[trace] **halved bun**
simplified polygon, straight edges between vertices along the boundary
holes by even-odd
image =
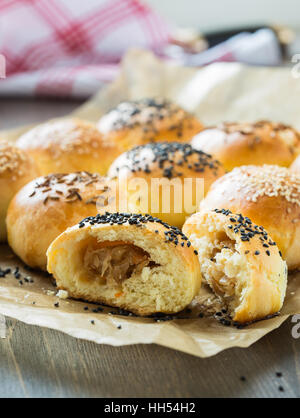
[[[158,219],[150,216],[114,213],[85,218],[80,224],[68,229],[53,242],[47,251],[48,263],[48,271],[53,274],[59,288],[67,290],[70,296],[94,302],[99,302],[129,310],[140,315],[149,315],[157,312],[172,313],[180,311],[190,303],[200,288],[201,278],[198,260],[193,248],[181,231],[164,223]]]
[[[183,232],[188,236],[193,246],[198,252],[200,267],[204,282],[208,284],[216,295],[222,300],[233,320],[237,322],[244,323],[264,318],[278,312],[282,307],[285,295],[287,283],[287,267],[280,254],[279,249],[263,227],[253,224],[249,218],[234,214],[224,209],[217,209],[210,211],[202,210],[188,219],[183,228]]]

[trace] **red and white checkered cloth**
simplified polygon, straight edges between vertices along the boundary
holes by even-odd
[[[191,66],[200,66],[219,61],[238,61],[251,64],[270,65],[278,65],[281,61],[281,54],[275,34],[269,29],[260,30],[253,34],[242,33],[217,46],[197,54],[187,53],[184,49],[168,44],[171,32],[167,22],[140,0],[0,0],[0,95],[38,95],[72,97],[87,97],[94,93],[106,83],[112,81],[117,74],[121,58],[130,47],[137,47],[151,50],[174,60],[181,64]],[[3,71],[3,56],[6,62],[6,78],[1,78],[1,68]]]
[[[112,80],[118,72],[118,65],[124,53],[131,47],[138,47],[152,50],[160,54],[169,39],[169,28],[165,21],[140,0],[0,0],[0,53],[6,59],[6,78],[0,79],[0,95],[42,95],[86,97],[95,92],[104,84]]]

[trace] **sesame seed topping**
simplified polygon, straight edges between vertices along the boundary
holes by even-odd
[[[215,188],[219,184],[227,181],[235,184],[236,192],[245,197],[247,201],[256,202],[259,198],[264,196],[275,197],[282,197],[288,202],[300,206],[300,175],[291,171],[286,168],[272,165],[254,166],[249,165],[235,168],[220,179],[215,182],[213,187]]]
[[[247,217],[245,217],[240,214],[233,214],[230,210],[226,209],[214,209],[214,212],[225,215],[225,216],[229,217],[229,222],[234,223],[234,227],[233,232],[239,234],[241,241],[245,242],[249,242],[256,236],[260,238],[257,241],[258,245],[265,249],[266,246],[270,248],[265,242],[267,240],[273,244],[273,242],[269,239],[267,231],[261,226],[255,224]],[[252,254],[256,255],[260,255],[261,253],[258,249]],[[269,257],[271,254],[270,250],[264,250]],[[251,251],[247,250],[243,253],[246,255]]]
[[[141,128],[143,136],[141,140],[145,143],[154,141],[162,122],[166,131],[172,131],[177,138],[181,138],[183,134],[183,125],[186,121],[189,129],[194,128],[194,116],[186,111],[176,104],[162,98],[145,98],[145,99],[134,101],[128,101],[120,103],[117,107],[111,110],[100,119],[98,126],[101,132],[107,133],[111,130],[117,130],[136,128]]]
[[[93,174],[83,171],[85,172],[78,172],[70,174],[53,174],[40,178],[35,182],[33,191],[28,196],[32,198],[40,193],[44,195],[43,202],[45,205],[50,201],[56,201],[63,200],[68,203],[72,203],[78,201],[83,201],[83,195],[88,191],[95,191],[95,195],[90,197],[82,203],[96,205],[98,198],[105,198],[105,193],[110,191],[110,189],[107,184],[107,179],[97,174]]]
[[[225,133],[223,141],[228,143],[231,139],[235,141],[238,134],[246,140],[249,148],[253,148],[258,144],[264,142],[264,138],[270,139],[276,143],[275,141],[279,141],[286,144],[291,155],[295,154],[299,150],[300,142],[300,136],[298,132],[290,126],[282,123],[278,123],[262,120],[255,123],[222,123],[213,127],[207,127],[204,131],[213,129],[217,129]],[[269,147],[271,145],[269,141],[268,143]]]
[[[93,148],[94,151],[107,145],[103,139],[102,135],[92,123],[73,118],[75,119],[54,120],[40,125],[27,132],[18,139],[18,144],[21,148],[30,146],[30,148],[41,147],[51,153],[53,158],[59,158],[62,154],[69,153],[86,154],[91,153]]]
[[[160,143],[150,143],[135,147],[120,157],[112,167],[109,173],[111,177],[116,177],[120,171],[125,169],[134,173],[138,171],[142,171],[147,174],[151,174],[152,169],[157,168],[161,171],[161,175],[169,179],[182,176],[183,174],[182,168],[187,168],[195,173],[203,173],[209,169],[216,177],[221,164],[210,155],[195,149],[190,144],[175,142],[162,142]]]
[[[146,215],[125,213],[111,213],[107,212],[104,214],[99,214],[94,217],[91,216],[84,219],[78,224],[78,228],[82,228],[88,225],[94,226],[95,225],[106,224],[120,226],[126,224],[137,227],[144,227],[148,223],[155,223],[164,227],[164,231],[162,231],[166,243],[171,244],[175,246],[180,245],[183,247],[186,245],[189,249],[190,246],[193,252],[194,252],[188,239],[178,227],[171,226],[164,222],[160,219],[147,214]],[[158,230],[154,230],[155,233],[159,233]]]
[[[21,150],[6,141],[0,140],[0,175],[9,173],[13,173],[12,179],[14,178],[23,176],[26,172],[30,161],[29,157]]]

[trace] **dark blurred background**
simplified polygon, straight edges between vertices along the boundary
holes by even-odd
[[[144,0],[146,2],[172,23],[179,27],[192,29],[203,36],[208,42],[208,45],[211,46],[223,41],[229,37],[239,32],[246,31],[254,31],[263,27],[270,27],[275,30],[283,48],[283,60],[286,65],[293,54],[300,52],[300,0],[245,0],[241,1],[237,0],[211,0],[207,1],[191,0],[186,1],[180,0]]]

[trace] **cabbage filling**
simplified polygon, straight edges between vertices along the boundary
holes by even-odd
[[[120,287],[125,280],[130,278],[134,274],[140,274],[145,267],[152,268],[158,265],[152,261],[150,255],[142,249],[132,244],[120,242],[105,242],[103,243],[89,243],[85,250],[83,257],[84,266],[89,273],[89,277],[97,278],[102,284],[106,284],[110,287]]]
[[[237,307],[241,294],[241,286],[243,281],[240,279],[242,274],[244,263],[244,259],[237,250],[235,241],[231,240],[224,232],[218,232],[211,241],[205,237],[201,239],[205,241],[201,243],[202,250],[199,254],[202,276],[212,289],[215,294],[220,298],[231,311]]]

